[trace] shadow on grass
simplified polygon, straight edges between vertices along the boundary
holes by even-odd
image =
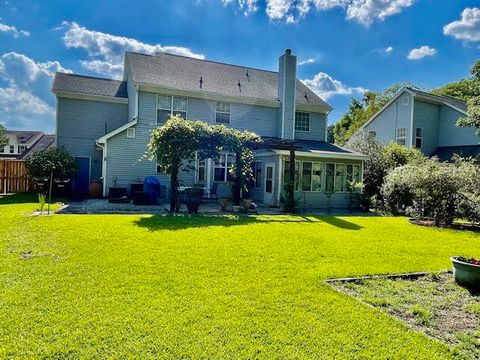
[[[143,217],[134,221],[135,225],[149,229],[150,231],[169,230],[179,230],[191,228],[198,228],[216,226],[224,227],[256,224],[281,223],[287,225],[290,223],[302,224],[319,223],[323,222],[329,225],[346,230],[360,230],[362,226],[352,222],[333,216],[321,216],[307,215],[303,216],[297,215],[268,215],[260,216],[238,215],[174,215],[168,214],[166,215],[154,215],[147,217]]]

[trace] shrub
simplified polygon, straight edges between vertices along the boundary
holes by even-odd
[[[74,159],[67,150],[62,147],[58,148],[50,148],[36,152],[26,158],[25,163],[27,170],[32,177],[38,179],[46,179],[50,177],[52,170],[53,172],[53,177],[59,179],[63,179],[71,177],[77,168]]]

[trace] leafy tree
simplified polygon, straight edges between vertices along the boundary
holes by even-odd
[[[0,147],[4,147],[4,146],[8,145],[9,142],[7,137],[6,136],[6,131],[5,127],[1,124],[0,125]]]
[[[34,178],[43,180],[50,178],[53,171],[53,178],[61,179],[70,178],[78,168],[72,155],[64,148],[60,147],[61,148],[50,148],[36,152],[29,156],[25,160],[25,165],[30,175]]]
[[[382,92],[375,92],[369,91],[365,92],[362,99],[352,98],[347,112],[333,127],[332,131],[333,131],[334,142],[340,145],[344,145],[357,129],[363,125],[391,99],[403,86],[412,86],[405,82],[404,84],[395,84],[386,89]]]

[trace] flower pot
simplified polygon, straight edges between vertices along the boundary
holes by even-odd
[[[103,188],[101,180],[95,180],[91,182],[89,189],[89,196],[92,198],[100,198],[102,195],[102,188]]]
[[[246,210],[250,210],[252,205],[252,199],[243,199],[243,205]]]
[[[475,289],[480,289],[480,265],[472,264],[465,261],[458,259],[460,258],[455,256],[450,258],[453,264],[454,272],[454,276],[457,283],[468,288]]]
[[[189,214],[197,214],[200,204],[200,198],[194,197],[190,198],[187,198],[186,201],[187,209]]]

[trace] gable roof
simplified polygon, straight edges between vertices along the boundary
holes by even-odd
[[[42,133],[43,132],[35,131],[17,131],[7,130],[6,133],[7,135],[11,135],[16,137],[16,140],[18,144],[26,144],[34,140],[39,137]]]
[[[154,55],[149,55],[131,52],[125,52],[125,66],[130,73],[135,84],[181,90],[207,94],[217,94],[217,95],[278,103],[278,72],[271,71],[187,57],[165,53]],[[296,86],[296,104],[321,107],[327,111],[333,110],[330,106],[304,84],[297,79]]]
[[[417,97],[430,100],[439,104],[448,106],[452,108],[465,114],[466,115],[467,108],[467,104],[463,101],[449,96],[437,95],[422,91],[409,87],[402,87],[385,105],[368,120],[354,132],[350,138],[352,139],[369,124],[372,122],[386,109],[404,93],[407,92]]]
[[[54,93],[58,92],[79,93],[79,94],[103,96],[118,98],[128,98],[126,82],[122,81],[88,76],[66,73],[58,72],[55,75],[52,90]]]
[[[55,135],[50,135],[44,134],[36,143],[25,152],[18,157],[19,159],[23,159],[36,152],[47,149],[53,146],[54,146],[55,139]]]

